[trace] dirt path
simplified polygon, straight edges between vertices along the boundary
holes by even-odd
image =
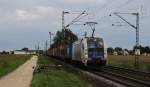
[[[36,65],[37,61],[37,56],[33,56],[32,58],[22,65],[17,69],[11,73],[7,75],[0,79],[0,87],[29,87],[30,85],[30,83],[32,79],[33,74],[33,70],[32,67]]]

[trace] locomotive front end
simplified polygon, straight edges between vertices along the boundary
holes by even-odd
[[[88,64],[91,65],[89,64],[96,65],[106,65],[106,57],[105,54],[106,56],[105,48],[104,44],[105,46],[105,44],[102,38],[94,38],[90,37],[92,38],[88,38],[87,42],[88,50]]]

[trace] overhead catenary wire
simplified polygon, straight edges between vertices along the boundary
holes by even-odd
[[[124,7],[128,4],[134,1],[134,0],[131,1],[131,0],[128,0],[124,3],[116,7],[115,7],[115,10],[112,9],[110,9],[111,11],[109,13],[106,13],[106,15],[104,15],[104,16],[100,17],[100,19],[98,19],[97,21],[102,22],[101,24],[104,24],[105,22],[102,21],[106,21],[106,20],[103,20],[109,17],[109,14],[111,14],[112,12],[117,11],[118,9],[120,9]],[[106,9],[106,7],[108,7],[108,5],[105,6],[104,7],[103,9]],[[107,21],[110,21],[110,19],[108,19]],[[107,8],[108,9],[108,8]]]
[[[81,16],[85,14],[87,17],[88,13],[87,15],[86,11],[84,11],[75,18],[68,24],[65,26],[66,28],[78,21],[83,17]]]

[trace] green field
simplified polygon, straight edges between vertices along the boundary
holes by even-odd
[[[134,66],[134,56],[125,56],[117,55],[119,56],[109,55],[108,58],[108,64],[110,65],[114,65],[128,68],[133,68]],[[140,69],[142,69],[150,71],[150,56],[141,56],[139,57],[140,65]]]
[[[38,73],[35,74],[32,81],[31,86],[32,87],[93,87],[92,85],[88,83],[83,80],[73,71],[69,69],[64,68],[61,70],[54,70],[47,73],[42,72]],[[51,61],[47,59],[48,58],[41,56],[43,57],[39,57],[38,64],[54,64],[54,63],[51,59]]]
[[[16,69],[19,65],[23,64],[24,62],[30,58],[30,56],[24,55],[0,55],[0,77],[1,77]]]

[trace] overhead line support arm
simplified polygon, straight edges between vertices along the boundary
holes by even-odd
[[[113,13],[120,18],[132,27],[136,29],[137,29],[137,27],[133,25],[129,22],[123,18],[123,17],[116,13]]]

